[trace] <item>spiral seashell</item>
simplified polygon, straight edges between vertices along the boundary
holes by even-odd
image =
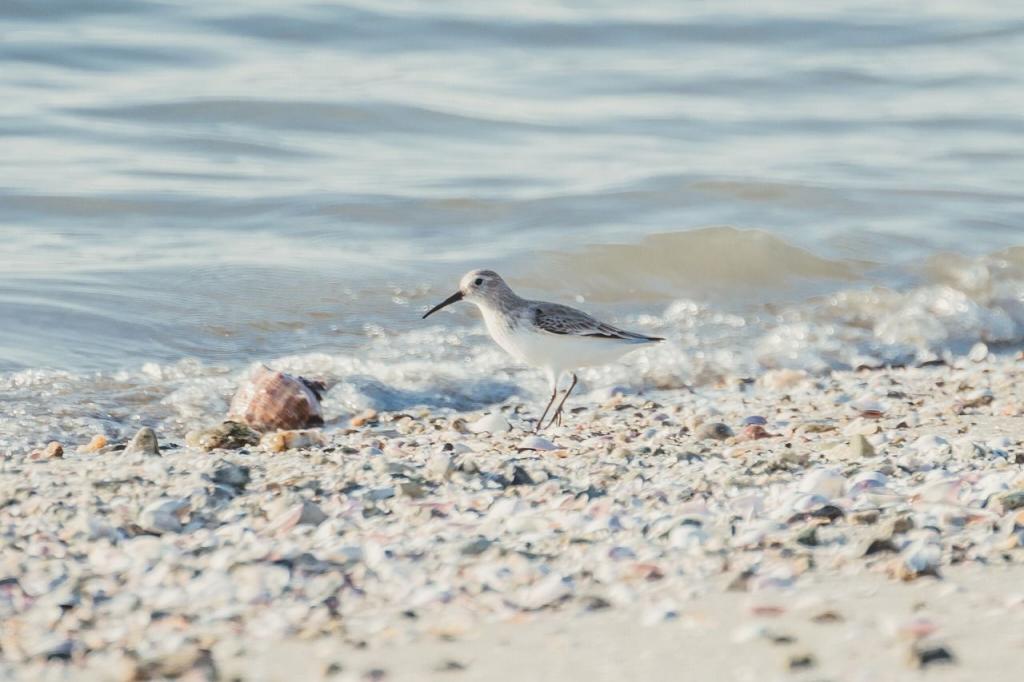
[[[240,387],[231,401],[227,419],[243,423],[258,431],[289,430],[320,426],[324,424],[321,406],[322,393],[326,387],[322,382],[297,377],[261,366],[254,371],[247,382]]]

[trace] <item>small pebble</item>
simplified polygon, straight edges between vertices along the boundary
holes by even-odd
[[[699,439],[724,440],[734,435],[732,429],[725,424],[720,422],[705,422],[698,427],[694,435]]]
[[[937,664],[951,664],[955,663],[955,658],[951,650],[944,645],[922,641],[918,641],[913,644],[910,649],[909,660],[912,667],[919,668],[925,668]]]
[[[98,452],[102,449],[107,446],[108,442],[107,438],[101,434],[97,434],[85,445],[80,448],[80,451],[87,453],[91,453]]]
[[[376,410],[368,409],[354,416],[350,420],[350,424],[352,427],[359,428],[378,421],[378,414]]]
[[[816,659],[811,653],[798,653],[792,655],[787,658],[787,668],[791,671],[805,670],[810,669],[816,666]]]

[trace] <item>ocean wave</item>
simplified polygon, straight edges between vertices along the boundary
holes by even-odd
[[[813,281],[817,287],[827,281],[850,282],[859,278],[871,263],[823,258],[763,231],[722,226],[678,232],[647,235],[635,243],[593,245],[569,252],[538,252],[531,255],[519,279],[542,289],[553,289],[569,281],[589,300],[612,301],[689,296],[740,295],[745,291],[788,290],[802,281]]]
[[[987,346],[986,352],[1015,352],[1024,346],[1024,247],[977,258],[938,255],[927,263],[916,286],[898,289],[860,282],[839,267],[837,274],[843,286],[830,294],[787,303],[773,302],[738,310],[688,298],[673,299],[651,312],[617,319],[625,325],[667,337],[667,342],[627,357],[619,364],[581,370],[581,399],[600,397],[612,386],[639,391],[694,389],[740,378],[753,378],[771,369],[788,368],[815,374],[866,367],[957,361],[980,343]],[[378,331],[353,351],[300,353],[261,360],[276,368],[328,381],[325,409],[329,429],[362,409],[397,410],[468,411],[507,401],[540,401],[547,389],[542,373],[518,366],[487,338],[480,322],[460,323],[461,317],[450,316],[407,331]],[[138,369],[85,373],[29,369],[0,375],[0,447],[21,448],[50,439],[81,441],[97,431],[118,438],[146,423],[175,439],[197,425],[221,419],[229,397],[250,369],[234,363],[213,364],[191,359],[169,364],[149,363]],[[815,274],[829,262],[794,250],[784,252]],[[647,245],[657,249],[657,238]]]

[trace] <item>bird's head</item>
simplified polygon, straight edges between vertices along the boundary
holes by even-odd
[[[481,269],[475,269],[466,273],[460,281],[458,291],[422,315],[424,319],[435,312],[458,301],[463,300],[482,306],[497,302],[504,295],[511,294],[511,290],[499,274],[491,270]]]

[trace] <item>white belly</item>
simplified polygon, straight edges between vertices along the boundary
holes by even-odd
[[[484,318],[489,332],[494,341],[516,359],[525,364],[557,373],[582,367],[606,364],[643,345],[604,338],[554,334],[530,331],[524,324],[511,329],[495,315],[484,312]]]

